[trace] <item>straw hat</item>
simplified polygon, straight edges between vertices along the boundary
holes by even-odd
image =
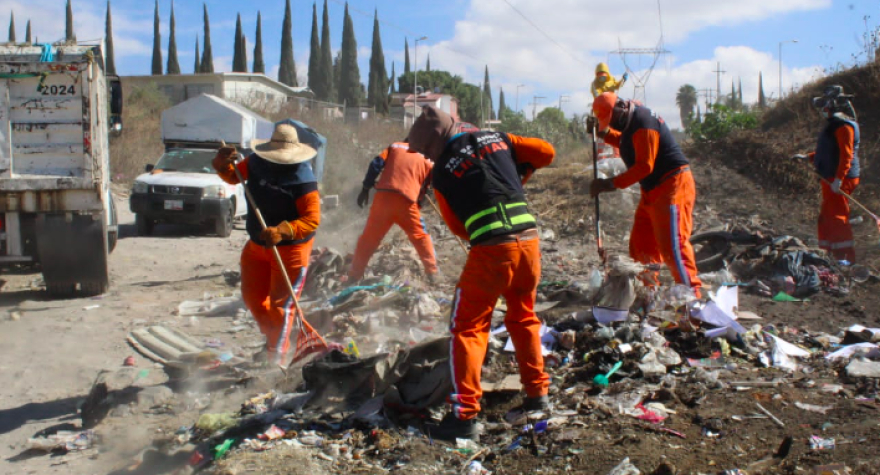
[[[314,148],[300,142],[296,128],[288,124],[280,124],[275,127],[270,140],[253,139],[251,143],[251,147],[258,156],[268,161],[279,164],[298,164],[309,160],[315,156],[317,152]]]

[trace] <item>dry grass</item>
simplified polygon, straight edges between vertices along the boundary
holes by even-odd
[[[161,135],[161,112],[170,106],[168,99],[153,85],[132,88],[124,84],[123,133],[110,139],[110,167],[112,181],[119,183],[131,183],[139,174],[143,173],[145,164],[155,163],[164,151]]]
[[[211,471],[217,475],[236,475],[249,474],[272,475],[320,475],[330,473],[315,460],[316,449],[300,448],[281,445],[271,450],[262,452],[255,452],[247,449],[240,451],[235,451],[225,458],[218,461]]]

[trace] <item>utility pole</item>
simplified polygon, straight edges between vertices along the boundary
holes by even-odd
[[[697,91],[699,96],[705,97],[706,101],[705,105],[708,112],[711,108],[711,104],[713,93],[714,91],[710,88],[705,88]]]
[[[533,121],[535,120],[536,116],[536,107],[538,103],[537,102],[538,99],[544,99],[547,97],[541,96],[533,96],[533,104],[532,102],[533,108]]]
[[[717,62],[717,66],[715,71],[716,75],[717,82],[716,91],[716,101],[719,101],[721,96],[720,95],[720,78],[722,74],[726,73],[726,71],[720,69],[720,62]]]
[[[525,87],[525,85],[523,84],[519,84],[516,88],[516,112],[518,113],[520,112],[519,107],[519,90],[521,87]]]
[[[783,96],[782,83],[782,45],[785,43],[797,43],[799,40],[793,39],[791,40],[787,40],[779,42],[778,47],[779,55],[778,53],[779,71],[779,100],[782,100]]]
[[[415,67],[414,71],[413,108],[413,124],[415,123],[417,112],[417,99],[418,95],[417,90],[417,82],[418,60],[418,42],[428,39],[427,36],[422,36],[422,37],[415,39],[415,59],[414,63]]]
[[[566,95],[559,95],[558,103],[558,107],[562,112],[562,103],[565,102],[570,102],[570,96]]]

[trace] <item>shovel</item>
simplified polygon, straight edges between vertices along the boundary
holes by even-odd
[[[611,369],[608,373],[604,375],[602,374],[596,375],[593,380],[594,384],[603,387],[607,387],[609,384],[609,378],[614,374],[622,367],[623,363],[622,361],[618,361]]]

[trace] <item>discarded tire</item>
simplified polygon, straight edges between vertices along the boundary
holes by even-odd
[[[731,251],[732,245],[731,241],[732,235],[726,232],[708,232],[691,236],[690,241],[694,249],[697,269],[699,273],[712,272],[717,271],[723,268],[726,260]]]

